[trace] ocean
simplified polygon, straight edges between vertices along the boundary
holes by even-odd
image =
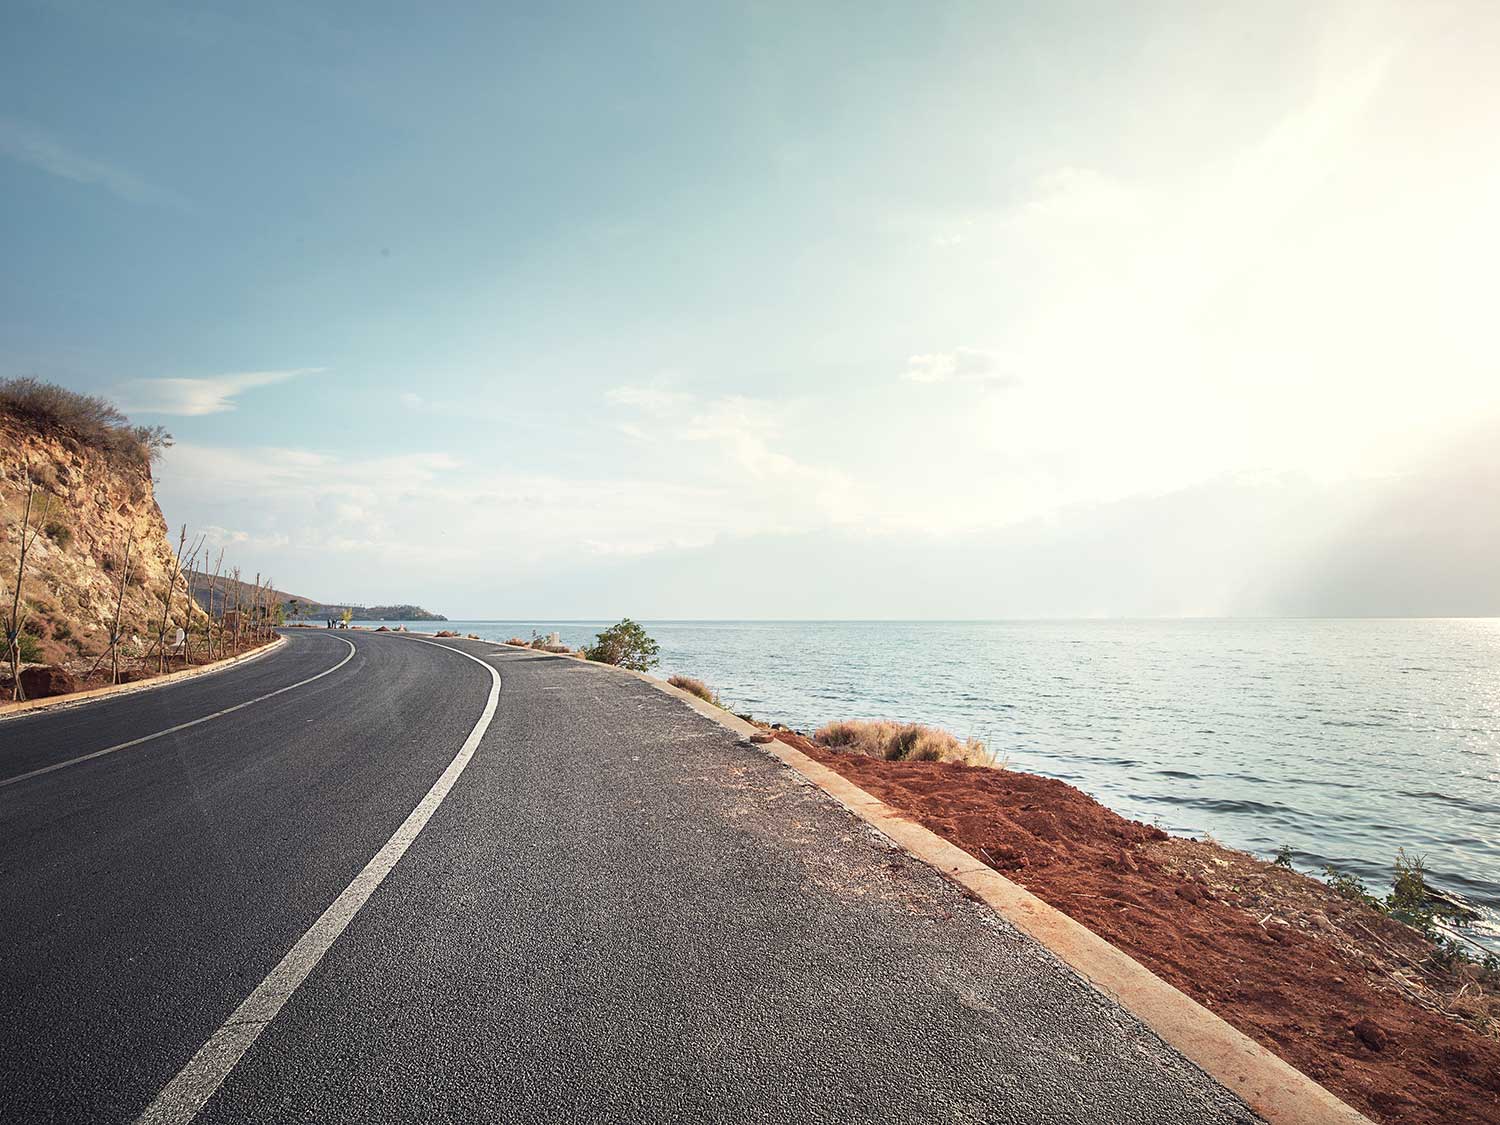
[[[1500,950],[1500,619],[992,621],[644,621],[661,648],[660,674],[687,673],[706,680],[735,710],[806,731],[835,718],[892,718],[930,723],[984,740],[1014,767],[1067,781],[1126,816],[1270,857],[1285,843],[1298,869],[1317,874],[1327,865],[1361,876],[1374,894],[1386,892],[1397,847],[1425,857],[1433,883],[1466,898],[1486,915],[1474,935]],[[570,646],[588,642],[606,623],[538,620],[411,623],[413,629],[447,627],[493,640],[557,631]]]

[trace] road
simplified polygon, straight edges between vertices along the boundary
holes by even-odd
[[[532,1121],[890,1121],[1253,1122],[1242,1104],[986,908],[884,840],[782,764],[647,684],[608,670],[488,645],[359,633],[291,631],[282,650],[211,676],[78,707],[0,721],[0,1120],[265,1122]]]

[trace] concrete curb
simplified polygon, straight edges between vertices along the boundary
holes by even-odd
[[[905,816],[834,771],[780,740],[757,744],[900,847],[984,901],[1003,918],[1031,937],[1095,988],[1104,993],[1272,1125],[1373,1125],[1368,1119],[1307,1076],[1081,924],[954,845]],[[761,729],[649,674],[580,660],[579,665],[629,675],[675,698],[744,740],[762,733]],[[546,655],[528,648],[486,641],[512,651]]]
[[[280,649],[286,642],[286,636],[278,634],[275,640],[251,652],[133,683],[113,685],[57,696],[0,704],[0,721],[40,711],[78,706],[102,699],[144,691],[219,672],[234,666],[258,659]]]

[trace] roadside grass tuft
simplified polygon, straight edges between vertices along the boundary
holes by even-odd
[[[671,685],[688,692],[708,703],[726,710],[729,709],[705,682],[694,677],[678,674],[674,674],[668,678],[667,682]]]
[[[843,750],[889,761],[919,761],[952,762],[978,766],[1001,767],[995,755],[977,738],[961,739],[947,731],[917,723],[899,723],[887,720],[841,720],[824,725],[815,732],[814,741],[831,749]]]

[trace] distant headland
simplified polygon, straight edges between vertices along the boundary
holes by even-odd
[[[282,614],[286,620],[313,619],[343,619],[347,610],[350,621],[448,621],[447,617],[413,604],[380,605],[368,606],[351,603],[331,603],[279,590],[271,590],[271,599],[282,606]],[[235,581],[220,576],[211,593],[205,576],[194,575],[204,580],[195,583],[195,597],[205,609],[217,612],[223,607],[208,605],[208,599],[235,601]],[[246,600],[252,587],[242,582],[241,600]]]

